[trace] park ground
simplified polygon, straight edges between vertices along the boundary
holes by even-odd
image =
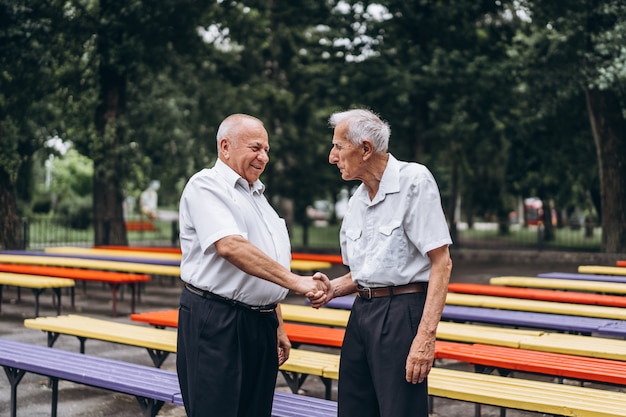
[[[452,282],[488,283],[490,277],[505,275],[520,275],[533,276],[538,273],[555,271],[574,272],[579,264],[593,264],[614,265],[615,257],[589,253],[505,252],[465,252],[461,250],[453,252],[453,266]],[[132,417],[141,415],[140,408],[133,397],[62,381],[59,385],[59,396],[58,415],[62,417],[97,417],[101,416]],[[23,320],[33,316],[34,302],[28,290],[22,290],[22,302],[17,303],[17,291],[13,288],[4,288],[0,318],[0,337],[13,340],[46,346],[46,333],[23,327]],[[112,318],[111,292],[108,288],[95,283],[88,284],[85,291],[77,286],[75,310],[69,307],[69,297],[63,296],[63,314],[80,314],[132,324],[128,316],[130,312],[130,294],[123,294],[123,299],[118,302],[118,318]],[[47,378],[27,373],[18,388],[18,416],[31,417],[50,416],[51,392],[47,384]],[[141,300],[137,306],[137,312],[177,308],[181,286],[179,280],[169,277],[157,277],[142,289]],[[90,340],[86,344],[86,353],[93,355],[152,366],[152,362],[145,350],[137,348]],[[434,403],[434,415],[438,417],[462,417],[474,415],[474,404],[437,398]],[[0,416],[10,416],[10,386],[6,377],[0,376]],[[320,380],[310,376],[301,388],[303,394],[319,397],[324,396],[324,387]],[[55,348],[78,352],[79,348],[78,339],[68,336],[62,336],[55,342]],[[41,296],[40,315],[47,316],[57,314],[48,292]],[[166,404],[158,416],[181,417],[185,415],[183,408]],[[497,407],[482,406],[482,417],[500,416],[500,411]],[[507,417],[521,417],[542,416],[537,413],[508,410]],[[163,364],[162,369],[175,370],[175,357],[171,354]],[[441,362],[436,365],[470,370],[469,366],[451,362]],[[290,391],[281,375],[277,376],[276,390]],[[329,276],[334,277],[344,272],[343,266],[335,266],[329,272]],[[290,295],[286,303],[304,303],[302,296]],[[336,399],[336,381],[333,385],[333,399]],[[528,375],[533,378],[541,377]]]

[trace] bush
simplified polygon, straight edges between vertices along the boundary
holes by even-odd
[[[57,211],[61,219],[60,221],[62,225],[75,229],[83,230],[88,228],[92,223],[92,198],[90,194],[89,196],[67,198],[61,201],[57,209]]]

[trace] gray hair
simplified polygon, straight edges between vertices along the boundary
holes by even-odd
[[[261,124],[263,127],[263,122],[257,118],[246,114],[232,114],[224,119],[219,126],[216,137],[218,152],[219,154],[219,144],[222,138],[228,137],[236,148],[237,145],[237,140],[243,127],[249,122],[255,122]]]
[[[344,121],[348,123],[346,137],[346,139],[356,146],[360,146],[364,139],[368,139],[372,142],[375,153],[382,153],[387,152],[389,139],[391,134],[390,126],[372,111],[364,109],[355,109],[351,110],[333,113],[329,119],[329,125],[333,128]]]

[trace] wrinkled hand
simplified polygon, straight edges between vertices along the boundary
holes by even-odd
[[[311,277],[318,282],[318,287],[322,292],[313,293],[312,292],[305,294],[309,300],[312,307],[317,309],[321,307],[327,303],[333,298],[333,294],[332,285],[330,280],[327,275],[320,272],[318,272]]]
[[[406,381],[413,384],[422,383],[429,373],[433,366],[435,350],[435,340],[428,337],[426,341],[418,336],[416,336],[412,343],[406,362]]]
[[[278,345],[278,365],[280,366],[287,361],[289,357],[291,348],[292,346],[287,336],[283,326],[281,325],[277,329]]]

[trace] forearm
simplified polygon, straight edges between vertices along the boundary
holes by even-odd
[[[297,283],[299,276],[293,273],[279,263],[275,261],[247,240],[240,236],[229,236],[219,240],[215,243],[218,254],[243,271],[251,275],[277,284],[285,288],[292,290],[297,290]]]
[[[336,278],[331,280],[332,296],[333,298],[348,295],[356,292],[357,285],[353,282],[350,271],[347,274]]]
[[[428,291],[421,322],[418,329],[418,336],[434,338],[436,334],[437,327],[441,317],[445,304],[452,267],[452,262],[449,255],[449,249],[446,247],[436,249],[430,253],[432,265],[431,270],[428,287]]]

